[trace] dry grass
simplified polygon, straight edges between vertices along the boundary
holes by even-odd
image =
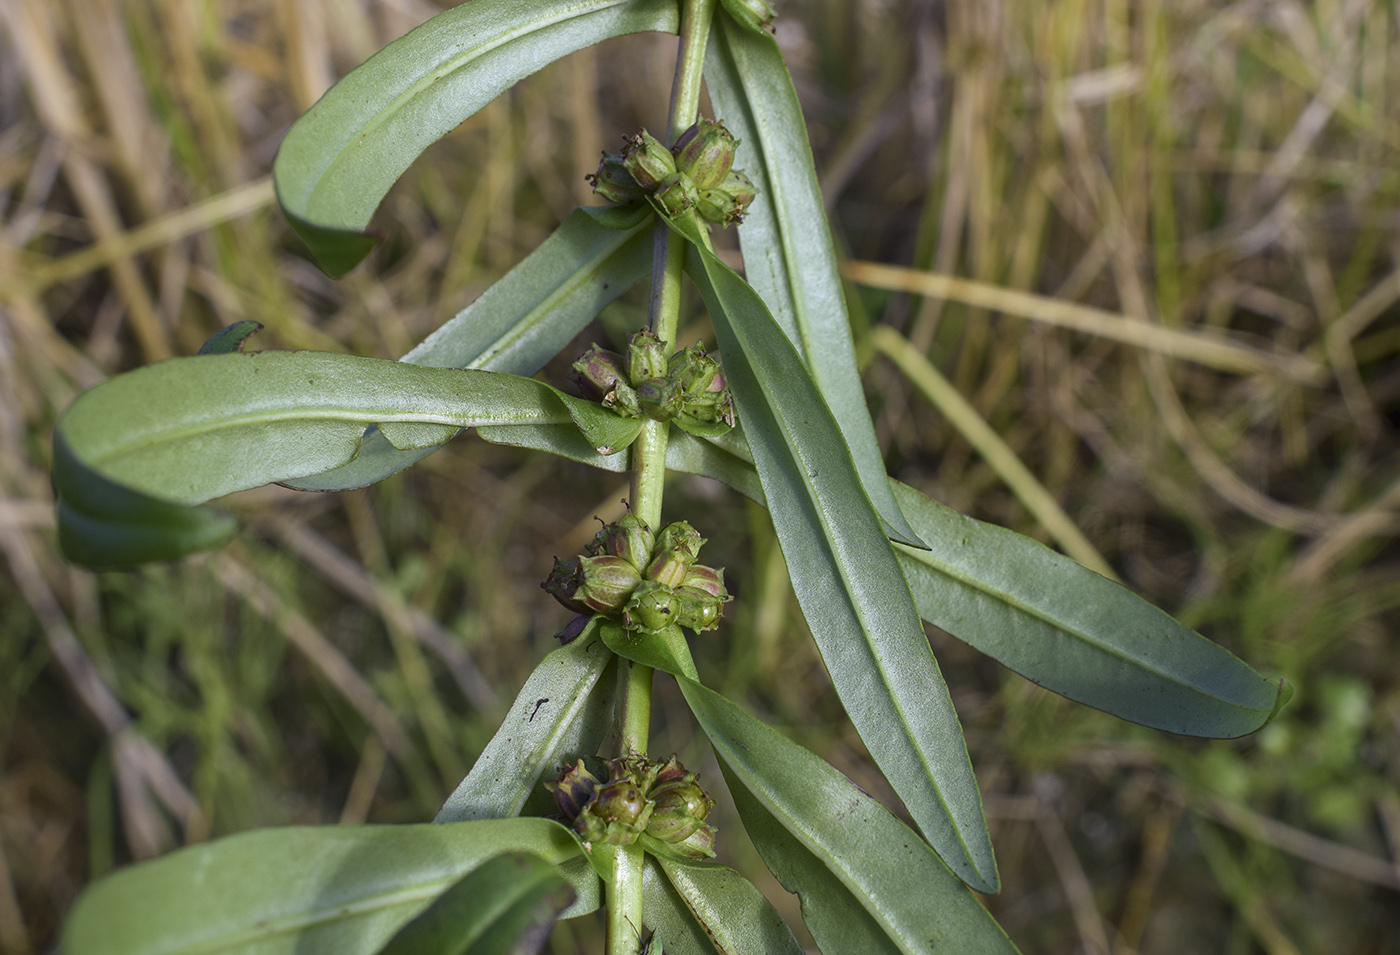
[[[1400,23],[1393,5],[1355,0],[1148,3],[1008,0],[790,0],[779,33],[797,77],[849,278],[869,390],[893,473],[962,510],[1103,558],[1129,585],[1300,691],[1282,719],[1250,741],[1198,743],[1140,730],[1052,697],[935,633],[986,794],[1007,891],[990,904],[1026,953],[1400,952],[1400,562],[1394,539],[1400,523]],[[306,263],[272,203],[266,174],[283,130],[337,76],[436,9],[422,0],[0,0],[0,545],[9,573],[0,586],[0,952],[44,950],[78,889],[116,864],[254,825],[426,819],[473,759],[563,615],[537,592],[551,554],[568,552],[622,496],[616,480],[465,439],[386,485],[344,495],[248,494],[235,501],[249,532],[222,554],[127,576],[68,570],[54,554],[46,465],[53,418],[79,390],[128,367],[193,350],[216,328],[246,317],[264,322],[263,345],[396,357],[484,289],[581,200],[599,148],[664,113],[673,44],[641,37],[573,57],[535,76],[432,149],[380,210],[390,238],[361,271],[335,284]],[[704,506],[709,537],[742,588],[730,626],[700,648],[704,672],[871,787],[876,785],[803,632],[761,513],[677,481],[669,507]],[[681,703],[662,692],[659,748],[693,745]],[[635,301],[606,312],[600,334],[616,336],[641,322]],[[558,934],[559,951],[588,948],[590,928]]]

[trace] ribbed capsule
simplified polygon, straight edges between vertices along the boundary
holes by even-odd
[[[639,188],[649,193],[655,191],[677,171],[674,157],[670,150],[644,130],[626,140],[621,156],[621,164]]]
[[[707,190],[720,185],[730,171],[739,142],[722,124],[703,118],[682,133],[672,149],[678,171],[688,176],[699,191]]]

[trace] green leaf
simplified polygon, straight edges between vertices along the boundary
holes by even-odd
[[[725,866],[703,863],[683,863],[658,858],[657,863],[695,921],[702,927],[719,955],[802,955],[803,950],[782,918],[757,888],[737,872]],[[673,933],[668,930],[665,934],[670,946]]]
[[[576,891],[555,866],[529,853],[510,852],[489,859],[453,885],[394,936],[378,955],[532,955],[542,949],[557,918],[575,901]]]
[[[1292,696],[1292,686],[1265,678],[1224,649],[1183,626],[1142,598],[1025,536],[959,514],[892,480],[895,495],[929,550],[896,547],[898,560],[910,585],[921,617],[978,649],[1046,689],[1136,723],[1181,734],[1220,738],[1238,737],[1259,730]],[[667,467],[713,478],[764,504],[752,465],[706,440],[684,445],[673,434]]]
[[[261,324],[250,320],[243,320],[229,325],[212,335],[198,350],[199,355],[240,352],[248,338],[264,328]]]
[[[669,470],[705,476],[717,480],[762,505],[765,501],[761,484],[751,462],[730,452],[712,439],[696,438],[682,432],[672,432],[667,451],[666,465]]]
[[[1258,730],[1286,699],[1285,691],[1230,654],[1124,588],[1023,535],[966,517],[895,481],[895,497],[931,550],[897,549],[922,617],[1047,689],[1137,723],[1182,734],[1212,737],[1237,737]]]
[[[447,800],[434,821],[441,823],[517,816],[531,801],[538,801],[541,815],[552,811],[554,804],[540,783],[556,776],[560,764],[584,755],[593,755],[612,729],[613,709],[609,666],[614,660],[598,637],[599,618],[594,618],[578,638],[548,654],[529,677],[502,723],[469,772]]]
[[[558,58],[611,37],[643,31],[677,32],[678,12],[675,0],[497,0],[466,3],[440,14],[377,53],[333,86],[290,130],[278,150],[273,173],[278,198],[288,218],[325,271],[337,277],[352,269],[372,248],[376,237],[364,232],[374,212],[391,186],[423,151],[514,84]]]
[[[680,627],[674,624],[656,633],[648,633],[638,630],[627,630],[617,618],[604,618],[600,631],[601,638],[608,648],[621,657],[678,676],[699,680],[684,634]]]
[[[642,955],[663,950],[668,955],[720,955],[702,927],[696,922],[685,902],[677,893],[661,869],[655,857],[646,856],[643,870],[643,909],[644,929],[653,932]]]
[[[869,751],[931,843],[960,876],[979,889],[996,892],[998,877],[978,791],[956,714],[892,548],[860,482],[839,429],[793,347],[752,289],[707,251],[692,242],[686,265],[706,301],[724,357],[724,366],[798,598],[841,701]]]
[[[572,834],[560,824],[545,819],[510,819],[440,825],[281,828],[255,831],[184,849],[159,859],[134,865],[92,885],[80,896],[63,929],[59,951],[66,955],[207,955],[236,952],[240,955],[292,955],[297,952],[332,952],[343,955],[375,953],[393,933],[461,877],[489,859],[507,851],[528,852],[561,869],[579,895],[568,916],[584,914],[600,906],[599,885]]]
[[[537,249],[401,360],[414,364],[445,368],[474,368],[530,376],[566,346],[605,306],[651,271],[651,216],[648,209],[579,208]],[[307,490],[339,490],[373,484],[417,462],[437,447],[401,451],[373,428],[365,436],[359,455],[352,462],[319,474],[286,482],[290,486]],[[531,425],[518,432],[507,429],[496,432],[502,443],[520,444],[575,458],[582,441],[575,429]],[[625,470],[626,461],[610,458],[591,463]]]
[[[174,560],[191,553],[220,546],[235,534],[238,525],[233,517],[210,508],[191,508],[163,501],[127,488],[87,468],[73,452],[60,430],[55,432],[53,470],[59,547],[65,558],[75,564],[102,569],[127,567],[146,562]]]
[[[719,17],[708,49],[704,76],[719,117],[741,142],[735,163],[759,189],[739,229],[746,276],[806,363],[851,450],[861,482],[885,525],[887,534],[906,544],[921,545],[889,491],[885,467],[870,418],[856,364],[849,319],[800,103],[775,39],[761,31],[751,31],[728,17]]]
[[[130,526],[149,514],[162,557],[175,542],[197,545],[226,529],[218,520],[144,506],[136,515],[124,509],[128,501],[111,490],[111,482],[171,504],[194,504],[232,492],[320,472],[353,459],[367,424],[378,423],[391,440],[397,425],[447,425],[455,428],[499,424],[574,424],[594,447],[627,447],[640,426],[531,379],[483,371],[426,368],[409,364],[313,352],[225,353],[174,359],[115,377],[80,396],[60,417],[56,434],[55,483],[60,495],[59,517],[77,516],[59,528],[72,558],[80,560],[89,546],[101,557],[126,535],[138,549],[152,549]],[[402,439],[409,443],[418,436],[406,428]],[[171,535],[172,526],[189,532]]]
[[[802,897],[803,916],[819,946],[828,952],[976,955],[1006,955],[1017,951],[985,909],[922,839],[833,767],[808,750],[786,739],[722,696],[692,681],[679,679],[680,688],[716,752],[748,834],[779,882]]]

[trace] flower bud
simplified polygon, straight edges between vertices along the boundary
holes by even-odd
[[[714,844],[715,846],[716,829],[708,824],[703,824],[686,838],[670,845],[673,852],[685,858],[700,860],[715,857]]]
[[[604,349],[595,343],[585,354],[572,364],[568,377],[577,385],[585,397],[594,401],[601,401],[610,394],[619,381],[627,383],[627,364],[622,355]]]
[[[682,587],[676,589],[677,610],[676,623],[699,633],[717,628],[722,612],[723,601],[716,600],[700,591],[693,588]]]
[[[653,194],[666,216],[674,218],[688,211],[697,205],[699,198],[699,192],[692,180],[684,173],[678,172],[666,180]]]
[[[621,163],[638,187],[645,192],[654,192],[677,171],[673,154],[662,143],[650,135],[645,129],[628,139],[621,154]]]
[[[620,205],[629,205],[643,200],[646,193],[636,182],[625,167],[622,155],[604,152],[598,170],[593,174],[585,176],[592,186],[595,194],[610,202]]]
[[[757,194],[757,189],[741,171],[731,170],[719,186],[700,191],[697,200],[697,212],[707,221],[725,225],[741,223],[747,209]]]
[[[576,819],[593,797],[600,782],[599,778],[585,766],[585,759],[579,758],[573,767],[567,768],[558,781],[545,783],[545,787],[553,793],[556,806],[563,817],[570,821]]]
[[[690,177],[698,190],[703,191],[719,186],[730,170],[739,141],[721,124],[707,119],[701,119],[684,132],[672,148],[678,171]]]
[[[706,354],[700,345],[692,345],[670,357],[668,377],[680,387],[682,394],[679,411],[673,417],[680,416],[682,428],[689,419],[707,423],[724,422],[730,427],[734,427],[735,411],[732,395],[727,386],[727,381],[718,362]]]
[[[659,631],[675,622],[678,610],[678,602],[675,594],[671,588],[655,581],[644,580],[635,589],[623,610],[623,619],[625,628],[653,632]]]
[[[734,19],[747,28],[760,31],[769,25],[776,16],[776,12],[767,0],[720,0],[722,6]]]
[[[575,821],[575,830],[587,842],[598,842],[616,845],[625,845],[634,842],[647,825],[654,805],[632,779],[624,776],[597,787],[594,796]]]
[[[635,389],[638,406],[643,416],[662,421],[667,421],[681,412],[684,406],[684,396],[678,384],[669,378],[653,378],[639,382]]]
[[[705,820],[714,806],[714,801],[694,782],[694,774],[686,774],[691,778],[665,786],[654,787],[651,794],[655,806],[647,826],[647,832],[656,838],[668,843],[679,843],[690,837],[705,824]]]
[[[608,555],[569,558],[565,560],[556,559],[553,571],[542,587],[564,606],[578,613],[616,614],[626,605],[633,591],[642,582],[637,569],[625,559]]]
[[[578,613],[559,631],[553,636],[560,641],[562,645],[567,645],[580,636],[593,615],[589,613]]]
[[[629,513],[614,524],[605,525],[584,550],[590,557],[605,554],[623,558],[640,571],[649,562],[654,543],[654,536],[645,523],[635,515]]]
[[[728,602],[731,598],[726,589],[723,580],[723,568],[716,569],[704,565],[692,564],[681,583],[682,587],[697,590],[706,596],[717,600],[722,603]]]
[[[647,328],[642,330],[633,335],[629,343],[628,362],[629,381],[638,382],[666,377],[668,367],[668,353],[667,344]]]
[[[638,418],[644,416],[636,392],[627,381],[620,378],[614,383],[612,390],[602,398],[602,405],[621,417],[628,418]]]
[[[657,538],[652,559],[644,571],[646,578],[673,588],[681,586],[704,541],[687,522],[678,522],[664,528]]]

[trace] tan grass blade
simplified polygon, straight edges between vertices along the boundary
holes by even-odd
[[[975,409],[912,344],[888,326],[878,326],[871,335],[876,349],[890,358],[918,390],[942,412],[950,423],[982,456],[1033,516],[1072,558],[1109,579],[1118,579],[1113,569],[1060,507],[1057,501]]]

